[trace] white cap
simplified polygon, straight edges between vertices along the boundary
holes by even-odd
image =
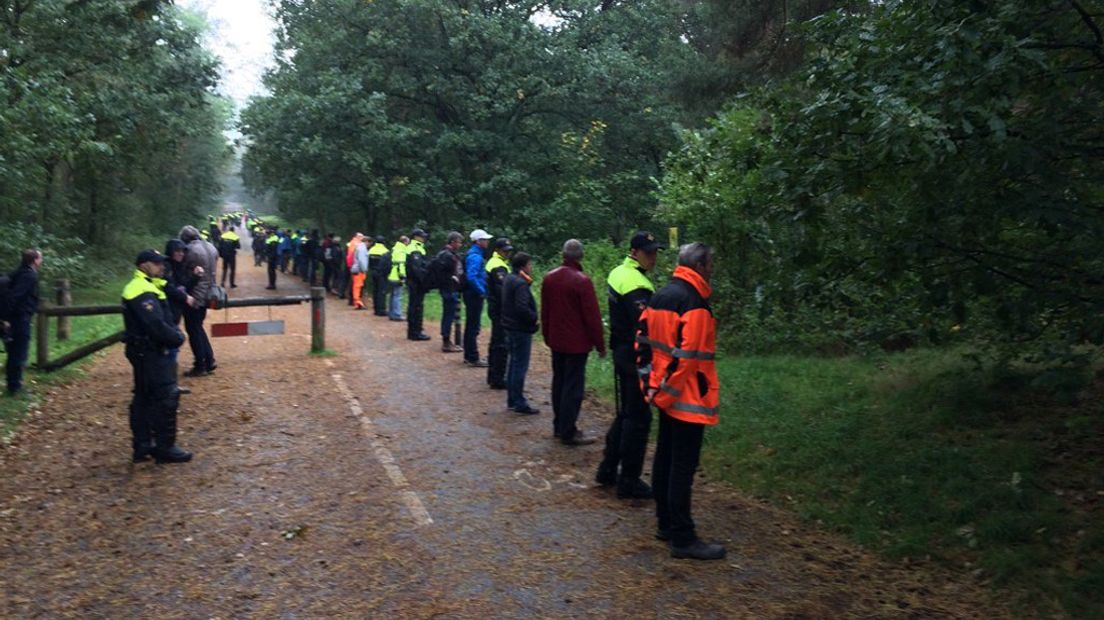
[[[483,229],[477,229],[470,233],[470,238],[472,241],[476,241],[493,239],[493,236],[489,234]]]

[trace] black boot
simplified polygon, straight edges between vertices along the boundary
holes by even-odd
[[[595,479],[598,484],[605,487],[611,487],[617,484],[617,467],[615,466],[611,468],[604,462],[599,465]]]
[[[683,546],[677,546],[673,544],[670,547],[670,553],[671,557],[678,559],[715,560],[723,559],[726,555],[726,551],[724,547],[715,543],[707,543],[696,538],[693,542]]]
[[[154,451],[154,446],[151,442],[141,443],[136,442],[133,444],[132,461],[136,463],[145,461],[151,457]]]
[[[192,454],[176,446],[178,397],[171,391],[172,396],[162,403],[154,427],[157,444],[153,452],[154,457],[157,463],[178,463],[189,462],[192,458]]]
[[[160,464],[167,463],[181,463],[191,461],[193,454],[175,446],[165,449],[157,448],[154,453],[156,462]]]
[[[622,479],[618,480],[617,487],[617,497],[623,499],[649,499],[653,498],[653,494],[652,487],[638,478],[626,480]]]
[[[154,449],[151,424],[147,412],[143,411],[142,406],[132,401],[129,411],[129,421],[132,434],[132,462],[141,462],[150,457]]]

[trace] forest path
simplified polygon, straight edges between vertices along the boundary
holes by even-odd
[[[121,347],[111,348],[78,383],[50,391],[11,445],[0,451],[0,617],[314,618],[323,617],[877,618],[1003,617],[988,591],[925,567],[889,564],[834,535],[803,526],[797,517],[703,478],[695,486],[695,515],[704,536],[725,542],[730,556],[721,562],[675,561],[653,536],[655,525],[651,502],[623,502],[592,482],[602,446],[565,447],[551,438],[548,356],[537,346],[527,390],[541,415],[524,417],[506,411],[504,393],[487,389],[484,370],[462,366],[460,356],[441,354],[438,341],[408,342],[404,326],[327,298],[327,343],[337,357],[308,357],[310,323],[306,307],[253,308],[211,313],[208,320],[285,319],[286,335],[213,340],[219,367],[214,375],[182,381],[194,392],[182,398],[180,444],[197,456],[186,465],[130,464],[127,413],[131,375]],[[264,291],[265,272],[244,248],[239,254],[239,297],[304,292],[299,279],[280,276],[278,292]],[[605,406],[587,401],[580,425],[593,433],[603,433],[611,417]],[[191,366],[186,345],[180,367]]]

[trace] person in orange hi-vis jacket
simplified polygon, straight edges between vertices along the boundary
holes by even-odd
[[[723,545],[701,541],[697,536],[691,513],[691,494],[693,478],[698,467],[704,428],[717,423],[719,399],[718,378],[715,366],[715,346],[716,324],[709,302],[712,291],[709,282],[713,269],[713,249],[701,243],[692,243],[680,247],[677,267],[670,282],[653,296],[641,315],[636,338],[637,363],[646,400],[659,409],[659,429],[652,479],[658,522],[657,539],[669,541],[671,557],[705,560],[721,559],[726,555]]]

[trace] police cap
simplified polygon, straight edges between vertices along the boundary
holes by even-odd
[[[146,249],[139,253],[135,261],[136,266],[146,262],[163,263],[166,257],[153,249]]]
[[[652,233],[645,231],[637,231],[630,240],[630,248],[648,252],[653,252],[663,248],[663,244]]]

